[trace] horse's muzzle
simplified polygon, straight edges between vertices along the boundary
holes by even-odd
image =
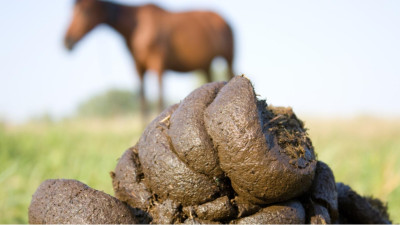
[[[75,41],[71,38],[67,38],[69,37],[65,38],[64,43],[65,48],[66,48],[70,51],[72,50],[75,44]]]

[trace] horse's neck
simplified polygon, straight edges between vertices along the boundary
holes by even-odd
[[[133,31],[136,25],[136,15],[137,7],[119,5],[114,3],[107,3],[107,19],[105,23],[112,27],[113,28],[122,35],[125,39],[129,39],[129,38]]]

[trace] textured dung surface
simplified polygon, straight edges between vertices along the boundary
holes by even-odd
[[[386,218],[389,222],[388,205],[388,204],[381,201],[380,199],[374,198],[371,196],[368,196],[364,197],[369,203],[372,207],[378,211],[382,218]]]
[[[245,217],[247,216],[255,213],[261,209],[261,206],[251,203],[245,199],[239,196],[236,196],[234,200],[235,203],[238,209],[238,217]]]
[[[95,190],[80,182],[75,180],[63,180],[46,180],[39,186],[32,199],[29,209],[29,223],[43,223],[58,224],[73,223],[80,224],[84,223],[89,224],[117,224],[121,223],[128,224],[136,223],[137,221],[133,215],[130,207],[117,199],[102,192]]]
[[[318,161],[315,175],[313,183],[311,187],[311,196],[314,201],[319,203],[325,206],[329,211],[332,221],[336,221],[338,217],[338,199],[335,180],[332,170],[330,169],[328,165],[320,161]]]
[[[215,221],[226,220],[230,218],[232,218],[236,216],[236,210],[232,205],[228,197],[227,196],[223,196],[212,201],[201,205],[195,206],[189,206],[184,208],[183,210],[188,217],[192,216],[196,216],[200,219],[205,220]]]
[[[319,215],[312,216],[310,222],[310,224],[331,224],[329,221],[328,223],[324,216],[320,215],[322,214],[317,214]]]
[[[155,203],[155,206],[151,209],[150,213],[153,219],[152,222],[154,224],[167,224],[180,223],[182,218],[178,209],[179,205],[179,204],[169,199],[167,199],[167,200],[161,203]]]
[[[312,224],[319,224],[324,223],[331,224],[332,222],[331,217],[327,209],[323,206],[319,204],[314,204],[314,215],[311,217],[310,222]]]
[[[380,224],[390,223],[390,221],[387,217],[387,212],[383,213],[378,209],[373,207],[369,202],[368,199],[361,196],[355,192],[348,186],[342,183],[337,183],[337,185],[339,212],[341,222],[350,223],[360,223],[367,224],[371,223]]]
[[[280,148],[280,153],[289,157],[290,159],[289,163],[293,166],[299,168],[305,168],[311,165],[313,168],[315,161],[314,150],[310,139],[307,134],[302,121],[298,119],[291,107],[280,107],[266,106],[266,101],[258,101],[257,105],[260,116],[263,129],[267,142],[271,149],[276,143]]]
[[[250,216],[239,219],[233,222],[240,224],[305,224],[305,212],[303,207],[301,203],[297,201],[290,201],[285,203],[279,203],[275,205],[269,206],[262,209],[258,212]]]
[[[113,187],[115,192],[115,196],[122,201],[126,202],[133,207],[138,208],[144,210],[148,208],[150,204],[151,193],[150,193],[145,185],[142,181],[143,174],[141,171],[140,163],[138,158],[136,146],[125,151],[121,158],[120,158],[116,167],[114,173],[112,173],[112,179]]]
[[[115,171],[111,173],[112,182],[115,195],[115,197],[124,202],[128,203],[132,207],[135,216],[141,224],[150,222],[151,220],[150,215],[145,211],[149,208],[152,195],[142,180],[144,175],[143,175],[138,157],[137,149],[135,145],[134,147],[127,149],[118,161]]]
[[[196,172],[212,177],[221,177],[223,173],[219,166],[218,161],[217,153],[213,146],[212,140],[206,131],[204,124],[204,110],[214,99],[220,89],[224,86],[225,82],[214,82],[202,86],[194,91],[184,99],[171,117],[170,122],[170,128],[168,132],[176,153],[178,157]]]
[[[183,224],[221,224],[220,222],[205,220],[200,219],[196,218],[187,218],[184,222]]]
[[[183,205],[189,205],[200,204],[212,200],[219,189],[213,180],[204,175],[197,173],[192,170],[183,162],[179,159],[175,153],[169,138],[166,134],[169,126],[169,118],[179,105],[174,105],[163,111],[146,129],[142,135],[137,145],[139,152],[139,159],[148,185],[153,192],[163,199],[169,198]]]
[[[278,144],[275,135],[266,129],[266,134],[263,133],[262,126],[267,125],[261,116],[265,115],[267,110],[262,103],[260,108],[258,103],[252,86],[249,80],[238,75],[222,88],[214,100],[205,111],[205,122],[206,128],[213,140],[215,146],[217,146],[220,166],[230,179],[234,190],[239,194],[253,203],[260,204],[264,204],[291,199],[307,191],[311,184],[314,175],[316,163],[314,153],[309,151],[310,163],[301,168],[290,163],[291,158],[286,154]],[[268,144],[265,135],[270,141]]]
[[[305,206],[307,217],[307,221],[305,222],[312,224],[331,224],[332,222],[337,222],[335,220],[333,221],[331,219],[331,217],[327,208],[317,203],[310,199],[309,200]]]

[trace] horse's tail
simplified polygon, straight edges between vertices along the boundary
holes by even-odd
[[[233,69],[234,51],[234,43],[233,32],[231,27],[227,22],[224,31],[224,41],[225,45],[224,48],[223,57],[226,59],[228,68],[228,78],[231,79],[234,75]]]

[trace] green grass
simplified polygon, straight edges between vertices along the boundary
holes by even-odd
[[[78,120],[55,123],[38,123],[19,126],[4,127],[0,128],[0,223],[27,223],[28,208],[32,195],[40,183],[46,179],[55,178],[77,179],[96,189],[113,194],[109,172],[114,169],[118,158],[125,150],[136,142],[140,134],[136,128],[141,126],[137,121],[130,119],[118,119],[109,121],[89,120]]]
[[[96,189],[101,190],[113,195],[111,180],[108,173],[115,168],[118,157],[129,147],[136,143],[140,134],[140,121],[131,118],[103,119],[78,119],[54,123],[48,122],[40,122],[17,125],[0,125],[0,223],[27,223],[28,208],[32,195],[41,182],[50,178],[60,178],[77,179]],[[320,160],[324,161],[330,165],[336,175],[336,180],[348,184],[359,193],[366,195],[373,195],[389,202],[389,208],[393,221],[399,223],[400,217],[400,185],[400,120],[381,120],[370,118],[360,118],[349,120],[333,120],[305,119],[306,125]]]

